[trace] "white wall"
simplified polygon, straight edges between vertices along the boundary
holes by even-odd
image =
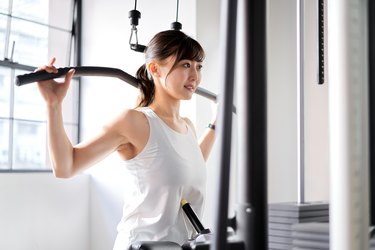
[[[220,88],[219,69],[220,65],[219,62],[220,58],[219,47],[219,34],[220,30],[219,26],[220,20],[220,1],[211,0],[197,1],[197,38],[205,50],[206,56],[204,63],[203,74],[203,79],[200,86],[214,93],[218,93]],[[217,185],[216,180],[219,167],[219,148],[217,142],[213,148],[207,163],[207,195],[205,205],[205,212],[202,219],[202,223],[206,227],[212,228],[214,220],[215,203],[214,201],[217,197],[215,192]],[[196,129],[198,134],[202,134],[210,120],[212,109],[211,101],[204,98],[196,98]]]
[[[52,174],[48,173],[37,173],[33,174],[21,173],[7,174],[0,174],[0,249],[13,250],[45,250],[49,249],[60,250],[77,250],[90,249],[89,220],[90,209],[89,182],[89,176],[85,175],[80,175],[72,179],[64,180],[54,178]]]
[[[267,33],[268,43],[268,125],[268,193],[270,202],[297,201],[297,140],[296,61],[296,0],[270,0],[268,7],[268,29]],[[305,30],[306,34],[305,41],[305,121],[305,193],[306,201],[329,200],[328,134],[328,114],[327,81],[323,86],[316,83],[317,76],[316,51],[316,29],[315,22],[316,9],[314,5],[317,1],[305,1],[306,17]]]
[[[318,57],[316,43],[317,35],[316,22],[316,1],[310,0],[306,2],[306,10],[311,10],[306,12],[306,42],[307,46],[306,51],[306,66],[305,100],[306,118],[305,122],[306,138],[306,197],[307,201],[329,200],[330,193],[329,190],[329,143],[328,90],[329,83],[327,78],[328,73],[327,46],[325,46],[325,83],[322,85],[317,84],[317,65]],[[327,25],[325,37],[327,44]],[[328,18],[326,13],[325,18]]]

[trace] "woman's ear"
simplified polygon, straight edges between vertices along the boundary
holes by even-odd
[[[157,64],[158,63],[152,62],[148,64],[148,70],[152,76],[158,77],[160,76],[159,72],[159,68]]]

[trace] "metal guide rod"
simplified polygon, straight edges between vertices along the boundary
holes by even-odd
[[[297,186],[298,197],[297,202],[300,204],[305,202],[305,172],[304,145],[305,141],[304,134],[304,79],[305,81],[304,74],[304,22],[304,0],[297,0],[297,52],[297,117],[297,176],[298,180],[297,182],[298,188]]]
[[[215,223],[212,246],[214,250],[229,249],[227,245],[228,207],[228,198],[230,174],[232,115],[231,108],[233,101],[235,70],[235,62],[239,63],[238,68],[242,70],[241,74],[237,75],[239,98],[238,102],[242,104],[241,111],[238,117],[238,122],[244,128],[238,127],[238,145],[240,157],[238,168],[238,205],[236,209],[236,221],[237,225],[236,240],[242,241],[246,250],[268,250],[267,187],[267,135],[266,80],[266,3],[262,0],[254,0],[248,1],[240,0],[237,7],[237,1],[226,0],[222,2],[222,56],[222,69],[223,75],[221,85],[224,95],[220,103],[222,112],[219,117],[219,133],[222,138],[220,146],[221,160],[220,158],[219,188],[216,207],[218,207]],[[236,40],[237,26],[239,35],[239,44]],[[241,12],[237,18],[237,10]],[[238,62],[234,59],[238,57]]]
[[[318,37],[318,47],[317,45],[318,53],[318,64],[317,62],[318,68],[318,84],[324,84],[325,78],[325,57],[324,52],[325,54],[324,44],[325,36],[324,32],[325,28],[324,26],[325,12],[324,8],[325,8],[324,0],[318,0],[317,7],[317,12],[318,26],[317,30],[318,34],[317,39]]]
[[[227,244],[228,210],[228,205],[230,174],[232,127],[232,113],[234,86],[235,57],[236,39],[237,0],[223,0],[221,4],[221,37],[220,42],[221,55],[222,55],[220,67],[221,77],[220,87],[222,95],[219,103],[218,136],[220,136],[219,153],[220,157],[219,162],[219,167],[218,182],[219,184],[216,195],[217,194],[215,207],[217,208],[214,220],[212,247],[209,249],[218,250],[227,250]]]
[[[367,18],[368,0],[327,0],[328,48],[329,126],[330,158],[330,250],[338,250],[369,249],[369,174],[368,169],[369,159],[368,102],[369,96],[368,83],[369,60]]]
[[[238,116],[237,114],[238,132],[238,173],[237,178],[238,188],[237,199],[238,205],[236,209],[237,233],[238,238],[244,241],[246,250],[268,250],[268,210],[267,187],[267,104],[266,43],[266,17],[267,1],[261,0],[239,0],[238,14],[238,40],[237,51],[238,63],[236,67],[238,74],[236,77]]]
[[[375,190],[375,70],[369,70],[369,91],[370,95],[369,102],[370,111],[369,109],[370,133],[370,162],[369,166],[370,182],[370,190]],[[368,25],[369,35],[368,39],[369,49],[369,69],[375,69],[375,15],[372,13],[375,13],[375,1],[369,1],[368,3],[369,7],[367,12],[368,18]],[[375,225],[375,191],[370,192],[370,225]]]

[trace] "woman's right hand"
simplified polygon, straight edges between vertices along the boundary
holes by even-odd
[[[47,105],[52,106],[61,104],[66,95],[72,78],[76,70],[72,69],[66,74],[63,82],[58,82],[54,79],[42,81],[38,82],[38,88]],[[57,59],[53,57],[49,63],[49,64],[38,68],[36,71],[45,71],[49,73],[57,73],[58,71],[54,64]]]

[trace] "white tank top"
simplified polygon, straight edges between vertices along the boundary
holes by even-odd
[[[114,248],[116,250],[126,250],[133,241],[171,241],[182,244],[194,235],[194,230],[180,206],[180,202],[183,197],[189,202],[199,218],[202,218],[206,181],[206,171],[204,159],[194,134],[188,125],[187,133],[181,134],[172,129],[159,118],[151,109],[146,107],[140,110],[147,117],[150,128],[150,133],[148,141],[144,149],[133,159],[125,161],[127,179],[124,185],[124,201],[123,216],[117,228],[118,232]]]

